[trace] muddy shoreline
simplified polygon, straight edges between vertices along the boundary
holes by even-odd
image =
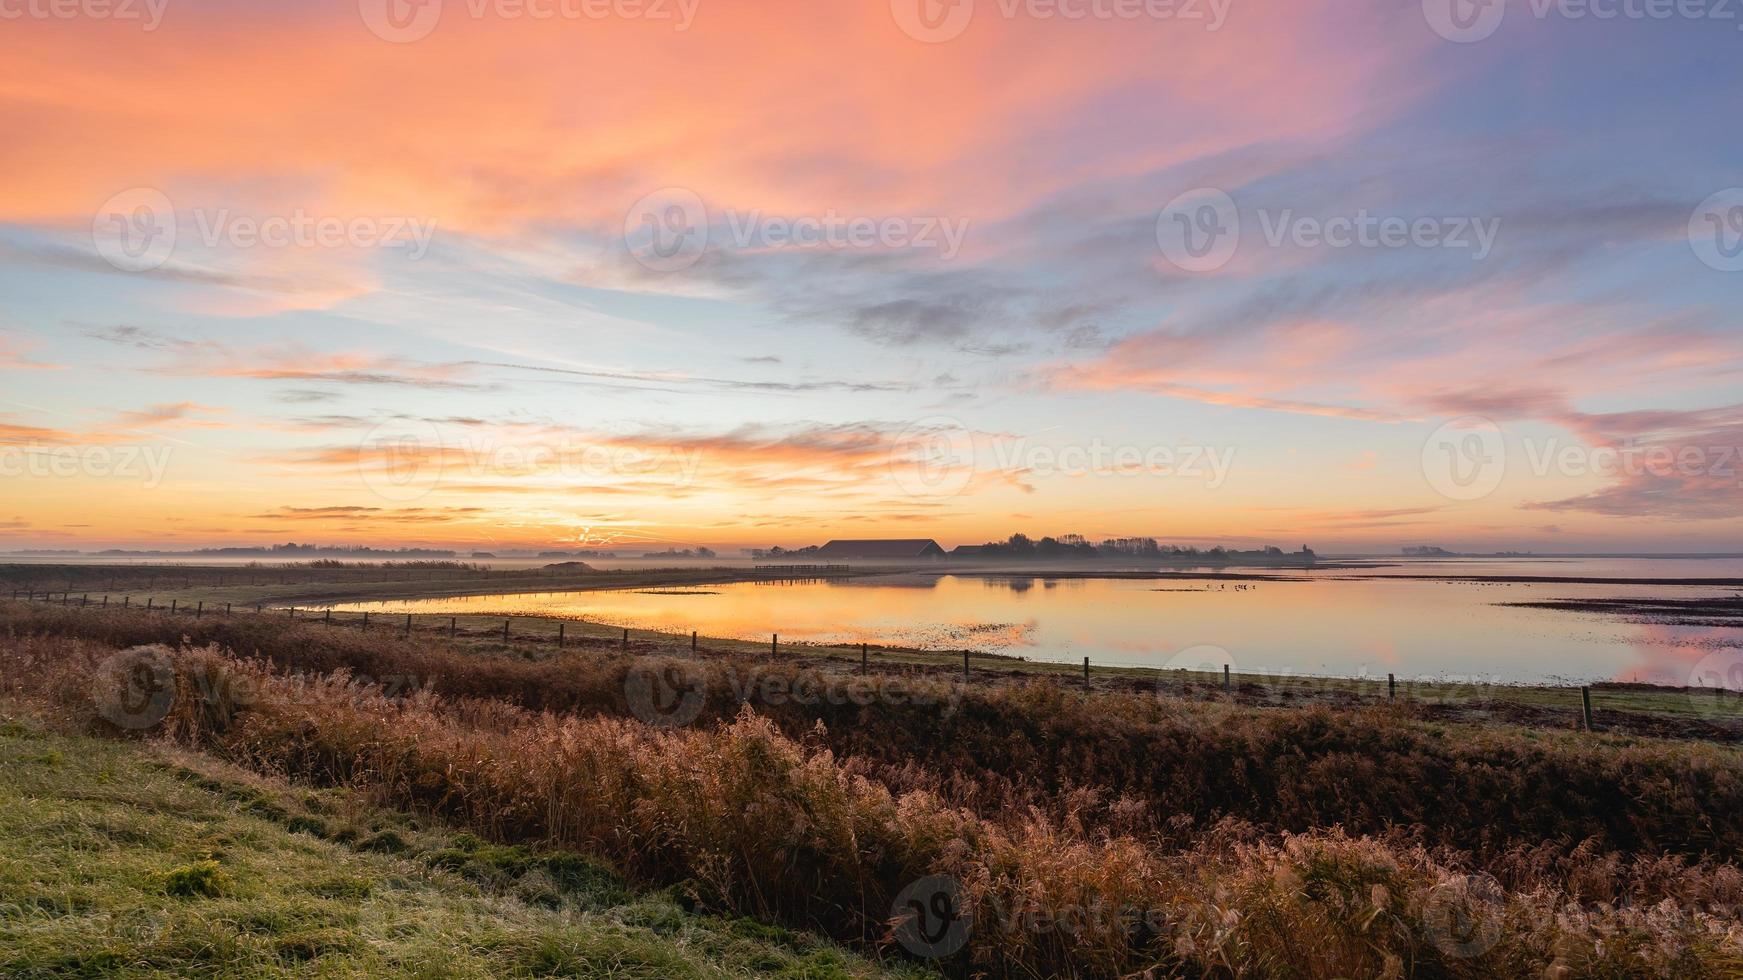
[[[1632,621],[1652,624],[1724,627],[1743,627],[1743,596],[1682,599],[1653,597],[1591,598],[1570,598],[1498,603],[1499,605],[1618,616]]]

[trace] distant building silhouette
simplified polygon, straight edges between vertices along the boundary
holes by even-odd
[[[817,550],[817,557],[835,560],[932,560],[946,558],[946,552],[932,539],[845,539],[830,541]]]

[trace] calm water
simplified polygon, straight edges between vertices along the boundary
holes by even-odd
[[[1466,562],[1414,562],[1361,579],[1348,572],[1297,573],[1283,582],[1051,578],[1044,575],[893,575],[834,582],[730,585],[349,604],[337,608],[353,611],[560,616],[635,628],[742,638],[856,644],[862,640],[937,649],[976,649],[1062,662],[1195,667],[1229,662],[1239,671],[1354,676],[1436,677],[1505,682],[1619,679],[1684,684],[1702,658],[1743,648],[1743,630],[1634,624],[1612,617],[1500,605],[1533,599],[1632,596],[1725,596],[1736,590],[1703,586],[1488,583],[1398,579],[1397,574],[1607,575],[1616,577],[1743,576],[1738,561],[1592,560],[1564,563],[1483,560]]]

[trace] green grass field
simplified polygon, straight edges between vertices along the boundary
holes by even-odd
[[[156,746],[54,735],[0,714],[0,977],[30,977],[742,977],[834,978],[890,975],[862,957],[815,938],[744,920],[694,916],[670,893],[632,895],[606,870],[573,855],[488,845],[405,815],[364,807],[342,791],[299,791],[190,754]]]

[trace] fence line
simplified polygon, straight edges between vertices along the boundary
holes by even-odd
[[[533,616],[510,616],[503,619],[500,635],[502,642],[550,642],[551,636],[528,633],[512,634],[512,625],[515,620],[557,625],[555,643],[560,650],[568,647],[567,626],[574,621],[588,626],[585,621]],[[1146,671],[1156,674],[1156,687],[1159,692],[1168,680],[1178,681],[1184,694],[1190,689],[1189,676],[1206,674],[1203,670],[1129,665],[1099,665],[1117,672],[1113,677],[1131,677],[1135,672]],[[90,593],[80,593],[75,604],[72,592],[59,592],[59,603],[55,602],[56,592],[38,593],[13,589],[10,596],[14,601],[39,602],[52,605],[105,608],[110,607],[110,595],[102,595],[97,603],[92,602]],[[203,600],[192,608],[179,605],[179,600],[172,599],[170,607],[157,606],[154,597],[147,597],[142,611],[171,615],[186,614],[200,620],[206,613]],[[1595,731],[1592,686],[1579,685],[1578,721],[1582,730]],[[1379,678],[1323,676],[1296,674],[1283,678],[1364,686],[1379,683]],[[370,611],[362,611],[359,619],[334,621],[332,607],[326,607],[319,622],[327,626],[357,625],[361,632],[370,632]],[[457,615],[447,615],[447,625],[424,630],[453,638],[460,636]],[[1232,695],[1237,692],[1234,683],[1241,676],[1232,674],[1229,664],[1222,664],[1221,692]],[[417,629],[413,613],[407,613],[403,624],[396,629],[389,626],[389,632],[405,637],[411,637]],[[861,673],[868,672],[872,664],[870,642],[860,641],[860,669]],[[1397,701],[1397,682],[1395,672],[1386,674],[1386,701]],[[1086,690],[1091,686],[1092,661],[1087,655],[1082,661],[1081,683]],[[962,677],[966,680],[971,677],[971,650],[962,652]],[[1574,685],[1521,685],[1538,690],[1574,691]],[[772,658],[781,655],[779,635],[771,632],[769,651]],[[665,638],[682,639],[682,635],[655,629],[642,628],[641,632]],[[626,653],[630,648],[631,628],[622,627],[620,647]],[[851,645],[806,645],[801,650],[851,649]],[[702,652],[697,631],[691,630],[688,649],[693,652]],[[496,636],[499,632],[493,627],[483,630],[468,629],[467,636]],[[880,649],[921,654],[934,652],[909,648],[880,645]],[[1428,682],[1419,682],[1425,687],[1470,686],[1460,682]],[[1260,676],[1259,686],[1283,686],[1279,679]],[[129,610],[133,608],[131,595],[126,595],[115,608]],[[285,610],[289,618],[296,619],[302,608],[291,605]],[[260,616],[269,615],[264,604],[255,604],[253,613]],[[223,613],[226,617],[236,615],[231,603],[225,603]],[[1714,686],[1714,696],[1721,699],[1727,690],[1721,686]],[[1043,661],[1024,661],[1062,668],[1066,665]],[[982,659],[1005,660],[997,655],[981,654]],[[879,666],[921,666],[913,664],[887,663]],[[597,643],[609,643],[608,637],[594,637]],[[752,641],[735,640],[730,642],[748,643]],[[605,624],[590,624],[601,627]]]

